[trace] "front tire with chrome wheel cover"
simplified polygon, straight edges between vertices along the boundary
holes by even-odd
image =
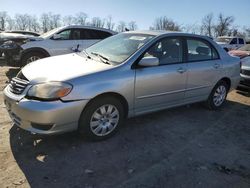
[[[124,109],[122,104],[118,99],[110,97],[101,97],[96,99],[95,99],[89,103],[82,113],[79,122],[79,128],[78,126],[79,131],[82,135],[88,139],[93,140],[103,140],[108,138],[115,134],[118,130],[120,126],[124,119]]]
[[[226,99],[228,93],[229,87],[227,83],[225,81],[221,80],[221,81],[217,83],[215,87],[213,89],[207,101],[206,100],[206,105],[209,109],[214,110],[216,110],[220,108],[224,103]]]
[[[47,56],[46,55],[40,52],[33,51],[35,52],[29,52],[22,57],[22,66],[24,66],[32,62],[43,58]]]

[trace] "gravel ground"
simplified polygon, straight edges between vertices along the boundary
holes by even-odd
[[[108,140],[100,142],[85,142],[76,132],[53,136],[42,136],[31,134],[12,125],[3,103],[2,91],[8,80],[17,73],[18,69],[6,66],[0,61],[0,187],[76,187],[97,188],[120,187],[155,188],[168,187],[220,187],[231,188],[250,187],[250,94],[234,91],[230,93],[224,107],[218,111],[209,111],[200,104],[195,104],[176,108],[146,115],[127,120],[118,134]]]

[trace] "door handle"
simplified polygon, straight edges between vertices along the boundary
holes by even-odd
[[[187,71],[185,70],[187,69],[185,69],[181,67],[182,68],[177,69],[177,73],[178,72],[181,74]]]
[[[215,69],[217,69],[221,66],[217,63],[215,63],[214,66]]]

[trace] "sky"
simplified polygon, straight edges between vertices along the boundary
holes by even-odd
[[[110,15],[112,15],[114,22],[125,21],[125,22],[136,21],[139,29],[148,29],[157,17],[166,16],[172,19],[181,25],[194,24],[199,24],[204,16],[209,13],[213,13],[216,17],[220,12],[227,16],[233,16],[235,20],[234,24],[241,27],[245,26],[250,27],[250,0],[70,0],[0,0],[0,11],[6,11],[9,15],[13,16],[17,13],[26,13],[38,16],[45,12],[51,12],[63,15],[73,15],[79,12],[85,12],[90,17],[99,17],[104,18]]]

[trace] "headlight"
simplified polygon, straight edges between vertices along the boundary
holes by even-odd
[[[71,92],[72,88],[72,85],[62,82],[46,82],[48,83],[43,83],[34,85],[29,89],[27,94],[29,97],[33,97],[41,99],[50,100],[54,100],[59,99],[67,95]]]
[[[17,44],[15,42],[11,41],[7,41],[3,43],[0,47],[4,49],[12,49],[17,47]]]

